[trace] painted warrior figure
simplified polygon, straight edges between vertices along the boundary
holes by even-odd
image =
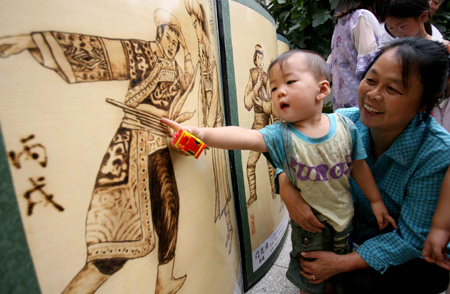
[[[200,82],[199,99],[201,100],[199,104],[200,114],[199,123],[201,127],[219,127],[224,126],[224,116],[220,97],[218,75],[218,70],[213,51],[211,47],[210,34],[208,30],[208,23],[203,5],[199,4],[197,0],[185,0],[185,6],[192,19],[192,23],[195,29],[198,41],[198,47],[200,67]],[[227,160],[226,151],[222,149],[212,148],[211,152],[212,156],[215,185],[216,198],[215,205],[215,221],[224,214],[226,218],[228,234],[225,246],[229,246],[229,253],[231,250],[233,229],[231,221],[230,209],[231,193],[231,185],[229,172],[226,164]]]
[[[254,113],[254,121],[251,129],[260,129],[272,123],[274,119],[273,113],[268,113],[263,106],[263,104],[271,104],[271,96],[270,96],[268,76],[263,68],[264,66],[263,62],[264,52],[261,45],[256,44],[253,59],[254,67],[250,69],[249,80],[245,89],[244,102],[246,108],[249,112],[253,107]],[[247,201],[247,207],[249,207],[257,200],[256,185],[256,165],[262,153],[250,151],[247,163],[247,173],[250,195],[249,199]],[[272,197],[275,198],[275,186],[274,181],[275,171],[268,161],[267,162],[271,187]]]
[[[78,83],[96,81],[130,80],[124,103],[114,102],[124,110],[124,117],[103,159],[97,177],[86,221],[87,263],[65,289],[63,293],[93,293],[113,274],[122,268],[126,261],[145,256],[155,248],[155,232],[158,242],[158,267],[155,293],[175,293],[182,287],[187,275],[174,279],[173,274],[178,229],[179,197],[173,167],[167,143],[167,130],[159,122],[160,117],[165,116],[180,121],[186,120],[194,115],[180,114],[180,110],[193,85],[194,68],[177,18],[163,9],[157,9],[153,15],[157,29],[155,41],[109,39],[101,37],[59,32],[39,32],[26,35],[0,38],[0,56],[7,57],[28,49],[37,61],[46,67],[55,71],[68,83]],[[180,67],[175,58],[181,48],[184,52],[184,68]]]

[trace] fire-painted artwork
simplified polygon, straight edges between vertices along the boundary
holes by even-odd
[[[209,150],[198,159],[182,156],[170,148],[171,133],[159,121],[162,116],[180,122],[216,128],[225,124],[218,43],[215,0],[159,1],[117,0],[114,5],[107,1],[54,1],[43,4],[17,1],[10,5],[2,4],[0,38],[0,66],[1,78],[0,123],[14,189],[34,269],[42,293],[201,293],[214,288],[229,294],[239,288],[239,258],[228,154],[222,150]]]

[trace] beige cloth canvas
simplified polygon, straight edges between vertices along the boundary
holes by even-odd
[[[4,0],[0,14],[0,111],[1,130],[8,153],[15,192],[41,293],[208,293],[212,288],[217,293],[232,293],[239,284],[239,257],[233,201],[226,153],[207,152],[198,159],[182,156],[168,148],[168,133],[158,122],[159,117],[168,116],[186,124],[217,126],[223,123],[223,108],[218,66],[219,65],[214,1],[141,1],[137,0],[117,1],[18,1],[8,4]]]

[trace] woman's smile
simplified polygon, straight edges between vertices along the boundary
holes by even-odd
[[[382,114],[383,112],[378,110],[375,108],[367,104],[364,104],[364,110],[369,114]]]

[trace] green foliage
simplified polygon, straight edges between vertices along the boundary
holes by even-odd
[[[274,19],[277,24],[277,32],[285,36],[291,43],[291,48],[307,49],[315,51],[327,58],[331,50],[331,39],[335,24],[332,16],[338,0],[330,0],[326,1],[314,0],[260,0],[265,2]],[[433,19],[433,23],[440,31],[443,35],[445,39],[450,40],[450,0],[444,0]],[[332,103],[329,102],[323,106],[323,111],[328,113],[333,112]]]
[[[334,27],[334,22],[332,18],[333,12],[338,0],[330,0],[326,1],[316,0],[269,0],[267,5],[269,10],[277,23],[277,32],[285,36],[291,43],[291,48],[296,48],[313,50],[327,57],[331,50],[331,38]]]
[[[338,0],[330,0],[326,1],[316,0],[266,0],[267,6],[277,24],[277,32],[285,36],[291,43],[291,48],[296,48],[313,50],[321,54],[326,58],[329,54],[331,50],[331,39],[335,24],[332,16]],[[445,39],[450,39],[450,1],[446,0],[440,7],[433,19],[433,23],[440,31],[443,35]]]
[[[433,23],[440,32],[441,32],[445,39],[450,40],[450,1],[444,1],[436,13],[433,18]]]

